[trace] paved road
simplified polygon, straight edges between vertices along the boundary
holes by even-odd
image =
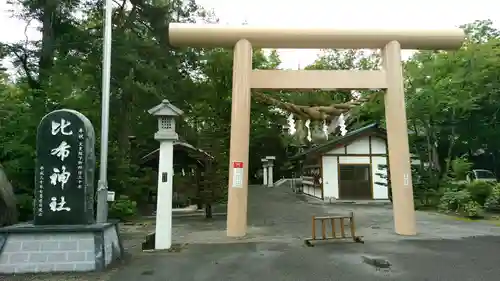
[[[500,275],[498,250],[500,245],[500,239],[487,237],[478,239],[469,239],[462,241],[420,241],[355,245],[324,245],[311,248],[281,243],[247,243],[227,245],[206,244],[189,246],[181,253],[146,255],[128,267],[114,275],[112,280],[121,281],[133,280],[150,281],[164,280],[173,281],[213,281],[234,280],[238,281],[273,280],[307,281],[312,280],[338,280],[345,281],[362,280],[371,281],[382,280],[415,281],[462,281],[499,280]],[[393,265],[388,269],[379,269],[363,262],[363,256],[368,255],[381,256]]]
[[[112,275],[111,281],[214,281],[233,280],[237,281],[320,280],[366,280],[370,281],[385,280],[411,281],[438,280],[461,281],[500,280],[500,229],[492,224],[457,221],[441,215],[424,213],[418,213],[419,236],[410,239],[393,234],[390,208],[382,207],[335,205],[322,205],[294,195],[284,188],[269,189],[258,187],[251,187],[249,203],[249,238],[242,240],[232,240],[225,237],[225,221],[223,217],[210,222],[198,219],[180,219],[175,222],[175,240],[187,244],[177,253],[140,254],[132,259],[129,264]],[[342,243],[332,243],[306,247],[301,239],[310,234],[310,218],[313,214],[344,213],[354,209],[360,231],[366,238],[366,244]],[[363,262],[374,258],[391,263],[390,268],[378,268]]]

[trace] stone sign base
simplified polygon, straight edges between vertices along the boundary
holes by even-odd
[[[30,224],[21,224],[0,228],[0,274],[25,273],[55,272],[97,271],[106,268],[109,264],[123,256],[124,252],[119,233],[118,222],[101,224],[83,225],[37,226]]]

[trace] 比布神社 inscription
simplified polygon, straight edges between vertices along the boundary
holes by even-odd
[[[54,111],[44,116],[39,125],[37,133],[37,149],[36,180],[34,212],[34,225],[42,225],[94,224],[94,184],[95,154],[94,150],[95,138],[93,126],[85,116],[77,111],[64,109]]]

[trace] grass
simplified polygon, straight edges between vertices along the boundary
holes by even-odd
[[[500,226],[500,216],[497,214],[493,214],[487,213],[483,216],[478,218],[471,218],[460,216],[453,214],[448,214],[449,217],[455,220],[467,222],[485,222],[493,224],[497,226]]]
[[[442,214],[444,214],[451,219],[467,222],[485,222],[493,224],[497,226],[500,226],[500,214],[498,213],[485,213],[482,217],[474,218],[465,217],[452,213],[453,212],[449,213],[440,212],[436,206],[423,205],[419,206],[416,206],[415,209],[419,211],[432,212]]]

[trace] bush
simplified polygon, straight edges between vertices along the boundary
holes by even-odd
[[[467,217],[471,218],[475,218],[482,217],[483,215],[483,207],[478,203],[474,201],[468,201],[463,207],[461,214]]]
[[[451,161],[451,176],[456,180],[465,180],[466,178],[467,173],[469,172],[473,165],[467,158],[461,157],[462,158],[458,158]]]
[[[125,221],[130,219],[137,215],[137,203],[134,201],[130,200],[128,196],[121,195],[118,199],[113,202],[112,203],[109,209],[109,217],[111,218],[118,219],[121,221]]]
[[[494,212],[500,212],[500,184],[496,184],[498,185],[493,186],[490,194],[487,198],[485,202],[484,206],[487,211]]]
[[[458,191],[452,190],[446,190],[440,200],[439,209],[444,212],[455,212],[455,213],[459,212],[460,208],[472,199],[469,192],[465,190]]]
[[[467,188],[467,184],[463,183],[456,183],[450,182],[440,183],[440,188],[441,194],[444,194],[445,192],[452,191],[458,192],[459,191],[468,189]]]
[[[482,216],[483,209],[479,203],[473,200],[472,196],[467,189],[458,191],[454,190],[446,190],[441,198],[439,208],[440,210],[448,213],[451,212],[468,217],[474,218]]]
[[[488,198],[492,192],[493,186],[495,185],[490,182],[480,181],[474,181],[474,182],[467,184],[466,188],[468,192],[469,192],[471,196],[473,201],[477,202],[479,205],[483,206]]]

